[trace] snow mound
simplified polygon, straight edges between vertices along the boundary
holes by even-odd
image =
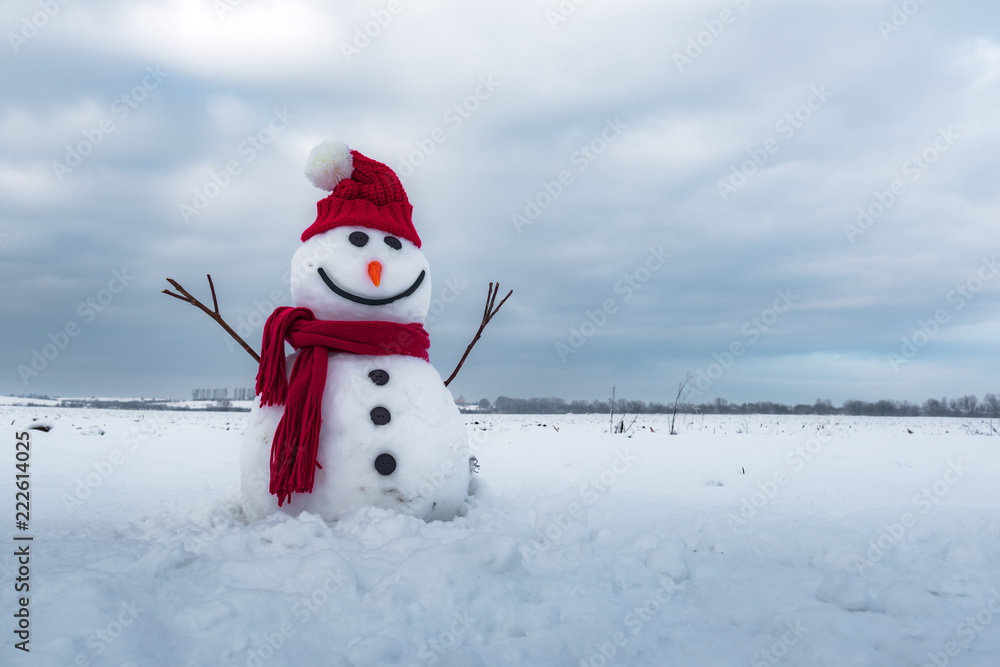
[[[1000,598],[1000,506],[995,442],[927,421],[894,439],[871,420],[844,421],[840,435],[811,440],[820,430],[797,416],[764,433],[736,433],[737,421],[705,420],[702,430],[674,436],[656,419],[629,439],[605,433],[606,417],[476,417],[469,434],[482,467],[465,512],[450,522],[428,522],[382,509],[360,508],[331,523],[311,513],[276,513],[251,523],[241,511],[238,458],[244,415],[45,409],[53,432],[31,434],[33,568],[32,660],[39,665],[137,665],[268,667],[327,665],[579,666],[744,665],[927,665],[958,655],[951,664],[997,665]],[[36,415],[27,407],[0,407],[1,423],[29,424]],[[0,586],[11,586],[18,568],[12,551],[0,556]],[[13,475],[0,477],[0,495],[13,507]],[[956,479],[950,460],[982,471]],[[923,487],[933,490],[933,504],[911,502]],[[103,438],[80,435],[93,424],[105,430]],[[0,437],[13,443],[15,430],[10,426]]]
[[[819,601],[835,605],[849,611],[864,611],[869,609],[871,601],[870,593],[867,585],[862,579],[855,577],[844,571],[837,571],[826,575],[816,591],[816,596]]]

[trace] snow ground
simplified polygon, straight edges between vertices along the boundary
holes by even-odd
[[[663,416],[639,417],[632,437],[607,434],[607,416],[466,416],[482,471],[466,514],[453,521],[430,523],[381,511],[363,509],[332,525],[310,515],[278,515],[249,526],[239,520],[238,459],[245,414],[108,411],[0,406],[4,457],[0,486],[9,537],[14,537],[15,434],[36,419],[53,427],[50,432],[31,431],[31,653],[13,650],[16,562],[10,547],[0,557],[2,665],[250,666],[485,665],[745,665],[997,667],[1000,655],[1000,437],[990,437],[986,421],[916,418],[684,416],[673,438]]]

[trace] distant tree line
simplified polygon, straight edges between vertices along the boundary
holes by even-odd
[[[37,400],[41,399],[58,402],[56,407],[65,408],[81,408],[115,410],[172,411],[190,411],[249,412],[247,408],[232,407],[227,399],[219,403],[208,403],[203,407],[194,408],[169,403],[169,399],[145,399],[73,398],[54,398],[43,395],[32,396],[19,396],[23,398],[29,398],[29,402],[25,403],[23,407],[53,407],[46,404],[30,402],[31,399]]]
[[[721,397],[706,403],[683,403],[678,406],[678,412],[690,414],[776,414],[821,415],[898,416],[984,417],[1000,418],[1000,397],[989,392],[981,401],[974,395],[967,395],[957,399],[931,398],[919,405],[908,401],[882,400],[875,401],[847,400],[838,408],[830,400],[818,399],[815,403],[789,405],[767,401],[757,402],[731,403]],[[560,398],[515,398],[500,396],[492,404],[486,399],[479,400],[479,410],[505,414],[581,414],[608,413],[612,408],[610,399],[588,401],[580,400],[567,401]],[[618,399],[614,401],[614,413],[619,414],[659,414],[672,412],[674,406],[655,402],[648,403],[636,400]]]
[[[230,396],[228,388],[202,389],[194,389],[192,392],[192,400],[198,401],[203,400],[252,400],[255,396],[255,388],[242,387],[233,389],[233,395]]]
[[[194,408],[185,406],[171,405],[158,399],[140,399],[136,400],[124,399],[55,399],[60,401],[59,407],[74,408],[106,409],[110,410],[179,411],[206,411],[233,412],[250,412],[245,408],[236,408],[232,407],[229,400],[222,401],[218,404],[207,403],[204,407]]]

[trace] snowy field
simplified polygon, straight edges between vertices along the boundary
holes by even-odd
[[[0,664],[46,666],[193,666],[548,665],[738,666],[1000,666],[1000,436],[990,436],[989,421],[917,418],[682,416],[678,436],[669,436],[666,416],[639,417],[631,436],[608,434],[607,416],[467,416],[481,470],[476,493],[461,518],[431,524],[382,511],[362,510],[335,524],[280,514],[247,526],[239,510],[239,447],[246,414],[108,411],[2,406],[4,457],[0,479],[8,544],[13,536],[30,535],[30,654],[15,650],[18,564],[10,546],[0,556],[4,645]],[[15,435],[36,420],[52,430],[30,430],[30,529],[15,531]]]

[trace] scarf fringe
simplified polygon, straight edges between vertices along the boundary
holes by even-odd
[[[291,497],[291,493],[307,493],[312,491],[317,460],[319,434],[322,421],[321,401],[327,373],[327,356],[324,348],[310,347],[302,350],[293,367],[291,385],[288,392],[289,402],[273,438],[270,468],[270,493],[277,496],[279,507]]]
[[[311,311],[303,308],[279,307],[274,311],[265,324],[262,343],[261,360],[256,382],[256,394],[260,396],[261,406],[284,405],[287,399],[288,387],[284,346],[287,333],[296,320],[303,319],[310,321],[315,319]]]

